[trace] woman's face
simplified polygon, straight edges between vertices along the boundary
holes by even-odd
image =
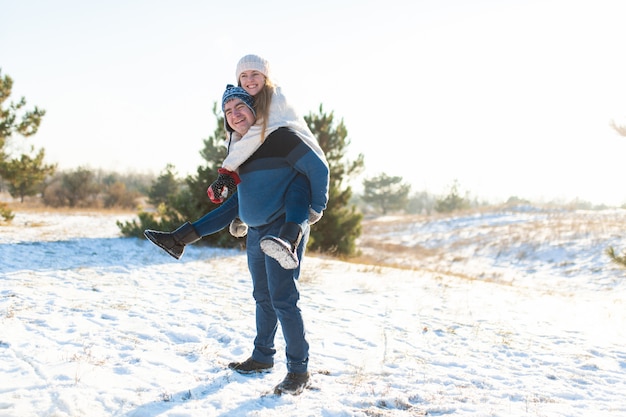
[[[265,84],[265,76],[261,72],[254,70],[246,70],[241,73],[239,78],[239,82],[242,88],[247,91],[250,95],[255,96],[261,91]]]

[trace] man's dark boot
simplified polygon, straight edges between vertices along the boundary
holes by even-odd
[[[297,223],[287,222],[281,228],[278,237],[269,235],[262,238],[260,244],[262,251],[267,255],[278,261],[281,266],[285,269],[294,269],[298,267],[299,263],[298,257],[296,251],[302,238],[302,228]]]
[[[144,235],[155,244],[163,249],[172,256],[177,259],[181,259],[186,245],[193,243],[201,239],[201,236],[198,235],[194,227],[188,221],[173,232],[163,232],[151,230],[145,230]]]
[[[279,395],[286,393],[293,395],[298,395],[303,392],[305,388],[309,387],[310,383],[310,374],[307,372],[303,373],[288,373],[281,383],[279,383],[274,389],[274,394]]]
[[[228,367],[233,370],[241,374],[248,374],[270,372],[273,367],[273,363],[263,363],[255,360],[251,358],[251,357],[242,362],[233,362],[229,363]]]

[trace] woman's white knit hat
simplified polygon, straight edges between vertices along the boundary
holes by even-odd
[[[250,54],[241,58],[238,63],[236,69],[236,80],[239,81],[239,78],[242,72],[249,70],[255,70],[261,72],[265,77],[269,78],[269,65],[268,61],[257,55]]]

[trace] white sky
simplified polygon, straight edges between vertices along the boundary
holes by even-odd
[[[170,162],[183,174],[192,173],[202,161],[199,155],[203,141],[216,128],[211,106],[220,99],[225,85],[235,81],[234,69],[239,57],[252,52],[266,57],[288,97],[302,113],[317,112],[320,104],[344,121],[349,133],[351,154],[364,153],[367,177],[383,173],[402,176],[415,190],[443,194],[456,178],[464,191],[488,200],[504,200],[511,196],[542,200],[579,198],[596,203],[619,204],[626,202],[626,191],[621,192],[626,141],[608,126],[611,120],[626,124],[626,61],[624,54],[626,2],[619,0],[465,1],[461,0],[311,1],[302,6],[295,1],[237,2],[177,1],[0,1],[0,69],[14,80],[13,102],[24,95],[30,107],[36,105],[48,111],[33,144],[46,149],[47,160],[67,169],[79,166],[158,173]]]

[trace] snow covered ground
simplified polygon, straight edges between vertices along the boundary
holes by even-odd
[[[254,309],[244,252],[192,246],[179,262],[145,240],[120,237],[115,221],[135,218],[132,214],[17,212],[12,224],[0,226],[0,417],[65,416],[185,417],[190,416],[563,416],[626,416],[626,271],[612,264],[603,251],[610,245],[625,249],[626,210],[565,212],[529,209],[489,212],[451,217],[390,217],[368,220],[361,241],[365,263],[347,263],[311,255],[305,259],[301,281],[302,305],[310,344],[314,387],[298,397],[265,395],[285,375],[283,336],[277,336],[278,357],[273,373],[246,377],[227,370],[227,362],[248,357],[254,336]]]

